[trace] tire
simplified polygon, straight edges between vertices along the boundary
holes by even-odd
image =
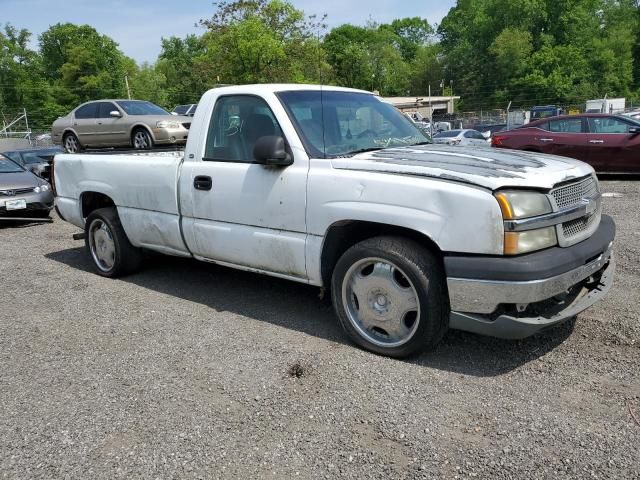
[[[74,133],[66,133],[63,138],[63,147],[66,153],[80,153],[83,149],[77,137]]]
[[[132,136],[132,147],[137,150],[149,150],[153,148],[153,140],[151,136],[147,130],[143,128],[138,128],[133,131]]]
[[[142,261],[142,252],[130,243],[121,224],[115,207],[96,209],[89,216],[85,224],[85,246],[98,274],[105,277],[114,278],[133,273],[140,269]]]
[[[401,358],[421,353],[435,347],[441,340],[448,329],[449,319],[449,305],[442,263],[438,257],[412,240],[400,237],[375,237],[363,241],[348,249],[337,262],[333,272],[331,285],[333,305],[341,325],[355,343],[365,349],[385,356]]]

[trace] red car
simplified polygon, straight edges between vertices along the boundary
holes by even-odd
[[[499,148],[508,148],[559,155],[579,159],[592,165],[597,172],[608,173],[640,173],[640,122],[625,116],[599,114],[581,114],[583,115],[559,116],[540,119],[512,130],[495,134],[492,140],[492,146]]]

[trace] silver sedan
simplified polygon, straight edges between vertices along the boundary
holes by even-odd
[[[84,103],[64,117],[59,118],[52,124],[52,138],[54,143],[61,145],[68,153],[76,153],[87,147],[95,148],[102,147],[130,147],[143,150],[151,149],[155,145],[185,144],[192,121],[191,117],[171,115],[160,107],[150,102],[135,100],[101,100]]]
[[[54,198],[49,184],[44,180],[6,157],[0,154],[0,220],[14,218],[47,218],[53,206]]]

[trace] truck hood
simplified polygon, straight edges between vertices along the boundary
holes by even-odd
[[[594,170],[588,165],[580,161],[558,156],[514,150],[489,148],[455,147],[435,145],[389,148],[377,151],[363,153],[347,158],[332,159],[332,167],[339,169],[405,175],[421,176],[471,184],[492,190],[507,187],[527,187],[541,189],[550,189],[556,184],[591,174]]]

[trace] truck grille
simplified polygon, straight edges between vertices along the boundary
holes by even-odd
[[[574,183],[557,188],[551,191],[551,194],[554,199],[558,209],[562,209],[574,206],[580,204],[584,198],[593,197],[598,191],[597,181],[591,176],[575,183]]]
[[[601,200],[598,198],[595,211],[590,215],[586,215],[580,218],[569,221],[557,226],[558,241],[560,246],[565,247],[573,245],[590,237],[599,226],[602,210]],[[550,194],[555,211],[579,205],[584,199],[591,198],[598,195],[599,191],[597,182],[593,176],[591,176],[576,182],[553,189]]]

